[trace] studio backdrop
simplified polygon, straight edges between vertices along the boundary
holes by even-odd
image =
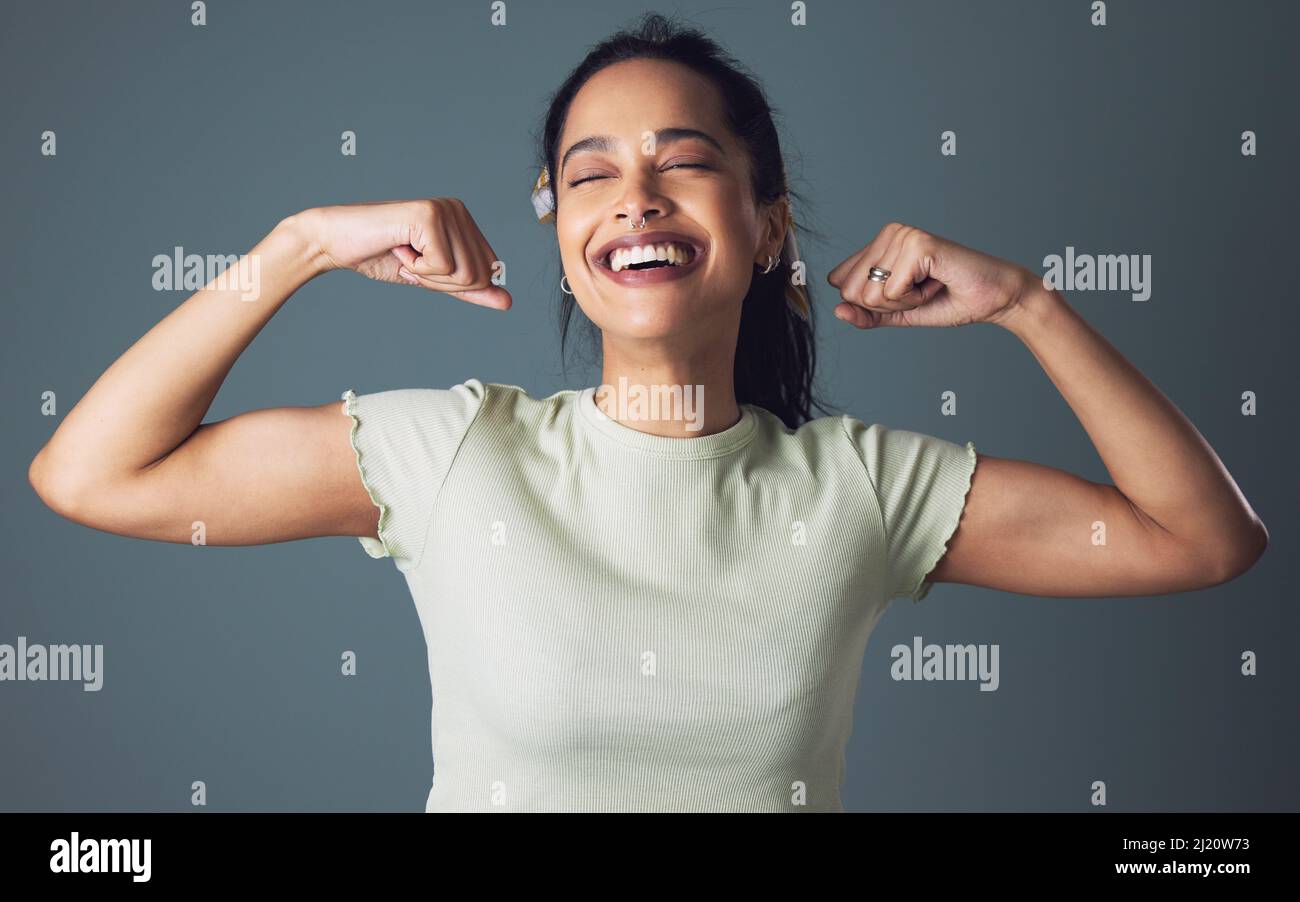
[[[80,646],[82,670],[63,679],[0,679],[0,810],[422,811],[431,780],[430,683],[424,638],[403,576],[344,536],[241,548],[141,541],[75,525],[46,507],[27,480],[30,461],[104,369],[192,292],[159,276],[159,258],[243,254],[287,215],[320,205],[421,197],[460,197],[507,266],[514,307],[505,313],[336,271],[305,286],[234,364],[205,421],[264,407],[318,405],[357,393],[482,381],[522,386],[535,397],[600,382],[599,358],[575,335],[562,360],[556,314],[561,271],[553,227],[540,224],[529,197],[537,177],[535,140],[547,98],[590,46],[649,8],[630,2],[166,2],[49,2],[4,3],[0,39],[5,128],[0,131],[1,227],[6,253],[0,513],[4,531],[0,642],[12,666],[33,647]],[[1299,801],[1294,639],[1300,620],[1285,574],[1296,553],[1295,340],[1300,322],[1293,290],[1298,6],[1286,2],[806,2],[663,5],[722,42],[761,79],[777,111],[797,217],[823,236],[802,246],[817,309],[818,389],[839,412],[1110,482],[1090,440],[1033,355],[1007,331],[985,324],[949,329],[855,329],[835,318],[827,271],[896,220],[1047,274],[1056,266],[1069,304],[1149,377],[1206,436],[1270,530],[1269,552],[1245,575],[1215,587],[1168,596],[1050,599],[945,583],[919,604],[894,603],[870,637],[857,690],[842,798],[848,810],[1071,811],[1110,810],[1295,810]],[[962,680],[899,679],[895,649],[932,645],[982,648],[991,667]],[[1082,259],[1122,259],[1123,279],[1078,278]]]

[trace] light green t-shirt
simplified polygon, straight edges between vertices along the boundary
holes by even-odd
[[[343,397],[362,479],[381,512],[378,538],[360,539],[369,555],[390,558],[409,584],[426,640],[432,695],[433,780],[425,811],[838,811],[856,688],[868,636],[893,597],[924,598],[932,585],[925,580],[957,527],[977,461],[975,448],[910,431],[829,415],[790,430],[772,412],[745,404],[734,427],[709,435],[678,439],[642,433],[601,413],[591,387],[534,399],[520,387],[470,380],[449,389],[403,389]]]

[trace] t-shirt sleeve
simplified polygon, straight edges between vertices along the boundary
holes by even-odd
[[[977,455],[973,442],[963,445],[919,432],[889,428],[878,423],[868,426],[861,421],[847,416],[842,418],[844,428],[862,460],[882,514],[888,552],[888,599],[905,596],[917,603],[928,594],[933,584],[925,580],[947,549],[947,543],[957,528],[973,478]]]
[[[484,387],[479,380],[471,379],[447,389],[401,389],[358,395],[350,389],[343,394],[343,413],[352,418],[351,441],[362,483],[380,512],[376,537],[358,537],[363,548],[371,558],[391,558],[398,571],[414,570],[422,558],[430,517],[436,497],[452,466],[452,462],[483,401]]]

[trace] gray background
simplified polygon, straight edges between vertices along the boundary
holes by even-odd
[[[306,286],[238,360],[207,420],[265,406],[321,404],[348,390],[449,385],[469,377],[523,385],[536,395],[599,381],[591,365],[561,373],[554,313],[558,265],[553,233],[535,223],[528,198],[542,101],[591,45],[647,7],[630,3],[517,3],[505,28],[489,27],[488,3],[210,2],[207,27],[191,27],[188,2],[4,3],[0,73],[6,87],[0,145],[6,258],[0,511],[4,532],[0,642],[105,644],[104,690],[89,694],[74,683],[0,683],[0,810],[187,810],[191,780],[205,780],[213,810],[422,810],[430,782],[429,685],[419,621],[401,574],[345,537],[237,549],[149,543],[77,527],[43,507],[26,482],[27,464],[58,423],[40,414],[41,392],[56,390],[63,415],[129,345],[189,295],[151,290],[152,256],[172,250],[243,254],[284,214],[327,203],[443,195],[463,198],[509,269],[515,309],[505,314],[339,272]],[[1221,587],[1166,598],[1046,599],[940,584],[922,604],[896,603],[877,626],[864,662],[843,799],[850,810],[1088,810],[1091,781],[1105,780],[1110,810],[1296,809],[1296,600],[1283,575],[1296,550],[1295,432],[1285,391],[1295,392],[1293,246],[1296,4],[1111,3],[1108,26],[1091,27],[1088,2],[811,3],[807,28],[792,28],[784,2],[657,6],[689,13],[761,76],[781,113],[793,184],[813,202],[795,213],[830,236],[802,247],[814,277],[825,393],[843,412],[1110,481],[1085,432],[1026,348],[999,327],[859,332],[834,320],[824,274],[895,218],[1038,269],[1047,253],[1151,253],[1154,296],[1137,304],[1123,292],[1072,292],[1069,301],[1177,404],[1213,445],[1271,531],[1271,549],[1249,574]],[[888,649],[917,635],[929,642],[999,643],[1002,684],[892,682]],[[959,391],[959,417],[940,416],[939,394]],[[1239,155],[1242,130],[1259,133],[1259,157]],[[358,653],[360,676],[339,676],[342,650]],[[342,130],[358,132],[358,157],[339,155]],[[58,132],[58,157],[39,156],[43,130]],[[939,155],[940,132],[958,133],[958,157]],[[1238,674],[1244,649],[1259,654],[1259,676]],[[1259,394],[1259,416],[1240,415],[1241,391]]]

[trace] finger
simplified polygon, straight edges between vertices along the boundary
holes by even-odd
[[[390,249],[390,253],[398,262],[397,275],[408,283],[427,288],[437,291],[437,286],[426,278],[413,271],[417,267],[422,270],[427,270],[431,264],[431,258],[423,256],[410,244],[401,244]],[[411,235],[412,240],[418,241],[426,248],[428,244]]]
[[[827,281],[833,286],[841,289],[842,294],[846,282],[863,259],[874,259],[888,244],[890,237],[897,227],[897,223],[889,223],[881,229],[873,239],[864,247],[850,256],[835,267],[827,276]]]
[[[909,229],[900,235],[895,247],[891,249],[894,254],[890,268],[891,274],[881,288],[882,300],[897,309],[911,309],[928,301],[942,287],[942,283],[932,277],[934,238],[920,229]]]
[[[449,275],[436,277],[435,281],[443,282],[449,292],[481,290],[492,287],[490,251],[485,240],[467,209],[461,204],[455,204],[450,207],[445,221],[445,230],[450,246],[455,268]]]
[[[477,248],[482,269],[489,281],[495,273],[495,267],[499,260],[498,256],[472,216],[467,213],[465,217],[466,223],[466,229],[474,246]]]
[[[917,307],[927,301],[926,291],[932,296],[936,286],[923,287],[923,283],[930,281],[930,270],[922,230],[912,229],[900,234],[888,252],[888,263],[880,267],[889,271],[889,277],[876,285],[880,308],[898,311]]]
[[[442,215],[433,208],[427,216],[423,217],[411,238],[412,247],[418,252],[418,258],[407,263],[407,268],[416,275],[431,281],[446,282],[456,267],[452,244]]]
[[[896,249],[904,227],[900,225],[882,234],[883,240],[875,253],[864,257],[849,278],[846,287],[850,295],[846,299],[867,309],[884,312],[891,309],[884,301],[881,291],[882,283],[872,278],[872,268],[891,271],[897,253]]]
[[[855,262],[839,276],[842,282],[839,286],[842,299],[851,303],[861,303],[864,298],[870,268],[889,246],[897,229],[897,224],[891,223],[884,227],[864,249],[848,259]]]
[[[826,277],[829,284],[836,288],[841,288],[845,279],[860,260],[872,248],[872,243],[869,244],[851,255],[832,269]]]
[[[896,233],[893,242],[877,267],[889,273],[884,282],[872,281],[866,292],[866,307],[885,313],[899,313],[915,308],[933,297],[944,286],[929,278],[931,236],[921,230],[908,226]],[[896,317],[892,319],[885,317],[877,324],[888,325],[901,321]]]
[[[404,267],[408,268],[420,257],[410,245],[400,245],[392,248],[390,252],[399,262]]]
[[[512,307],[512,297],[505,288],[498,286],[491,286],[487,288],[447,292],[453,296],[470,303],[495,309],[506,310]]]
[[[842,288],[845,281],[863,259],[875,259],[889,245],[893,235],[902,225],[896,222],[891,222],[883,226],[874,238],[863,248],[836,266],[827,276],[828,282],[838,288]]]
[[[507,290],[492,283],[491,278],[496,255],[463,204],[455,200],[440,199],[426,203],[418,226],[411,228],[410,243],[393,247],[391,252],[401,264],[396,274],[407,283],[448,294],[470,303],[502,310],[512,307],[512,298]]]
[[[492,287],[497,256],[468,209],[461,205],[455,210],[455,227],[451,235],[455,245],[458,263],[464,262],[463,285],[469,288],[476,289]]]
[[[479,283],[481,276],[481,252],[476,242],[470,239],[470,233],[476,233],[477,229],[468,228],[466,221],[468,214],[463,208],[455,207],[446,223],[446,230],[451,247],[455,270],[446,278],[460,290],[468,290],[486,287]]]
[[[381,278],[391,279],[394,274],[398,277],[398,281],[405,281],[412,284],[421,284],[416,276],[408,268],[420,257],[410,244],[401,244],[391,248],[390,253],[394,260],[380,264]]]
[[[408,283],[436,291],[446,291],[457,286],[452,285],[445,280],[445,276],[427,273],[431,270],[439,271],[450,266],[439,261],[446,259],[435,249],[435,244],[426,238],[413,234],[410,239],[420,246],[421,251],[417,251],[414,246],[409,244],[399,245],[391,249],[390,253],[399,261],[397,275]]]
[[[504,310],[512,306],[512,297],[505,288],[492,284],[489,276],[490,266],[485,259],[492,251],[470,218],[460,218],[460,210],[452,209],[446,218],[438,220],[444,224],[440,233],[451,250],[436,252],[432,248],[439,245],[432,242],[423,258],[425,267],[431,267],[440,271],[433,275],[421,275],[417,267],[398,273],[407,281],[435,291],[446,293],[461,300],[481,306]],[[473,237],[470,241],[465,232],[472,232]]]
[[[411,284],[437,291],[445,290],[443,286],[434,283],[425,277],[415,274],[404,265],[400,265],[397,271],[397,275],[402,279]]]
[[[834,315],[839,319],[861,329],[873,328],[875,324],[876,314],[857,305],[847,302],[842,302],[833,309]]]
[[[492,285],[485,288],[473,289],[456,288],[446,283],[419,276],[403,266],[398,269],[398,275],[408,283],[434,291],[451,295],[461,300],[478,305],[503,310],[510,309],[513,303],[512,297],[504,287]]]

